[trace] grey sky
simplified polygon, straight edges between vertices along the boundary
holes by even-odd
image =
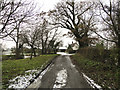
[[[60,1],[62,0],[32,0],[37,4],[37,7],[41,9],[38,10],[43,11],[47,11],[54,8],[55,4]],[[15,46],[15,43],[11,41],[5,41],[7,40],[1,41],[0,39],[0,43],[1,43],[7,47],[7,48],[11,48],[11,47]],[[67,38],[62,38],[64,39],[63,43],[64,41],[64,46],[68,45],[66,44],[73,42],[71,40],[73,39]],[[102,0],[104,3],[108,3],[110,1],[108,0]],[[78,1],[85,1],[83,0],[75,0]],[[92,0],[95,1],[99,1],[97,0]],[[63,33],[65,30],[64,28]]]
[[[54,8],[55,4],[60,1],[62,0],[34,0],[34,2],[38,5],[36,6],[40,7],[40,10],[43,11],[47,11]]]

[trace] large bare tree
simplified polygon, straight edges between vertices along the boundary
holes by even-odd
[[[76,38],[77,42],[78,41],[80,49],[82,47],[88,46],[88,36],[89,36],[88,34],[91,29],[93,29],[94,25],[94,10],[92,10],[94,7],[94,3],[90,2],[75,2],[75,0],[65,0],[60,2],[56,5],[56,6],[54,10],[50,11],[49,10],[50,16],[54,19],[52,19],[54,24],[52,25],[57,25],[63,28],[65,28],[71,31]]]

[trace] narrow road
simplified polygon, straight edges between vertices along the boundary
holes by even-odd
[[[81,74],[76,70],[75,65],[73,65],[69,56],[65,55],[60,55],[62,56],[58,56],[54,62],[49,68],[45,74],[43,75],[41,79],[36,81],[36,84],[34,84],[30,86],[33,88],[35,87],[39,88],[91,88],[90,86]],[[35,85],[38,85],[36,87],[35,86]]]

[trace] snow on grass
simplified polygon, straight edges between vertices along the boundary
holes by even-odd
[[[65,86],[67,81],[67,71],[68,70],[64,69],[60,71],[59,71],[56,78],[55,84],[54,84],[53,88],[61,88]]]
[[[97,88],[100,90],[102,90],[102,87],[95,83],[94,80],[91,79],[83,73],[82,73],[84,77],[90,85],[94,88],[96,87]]]
[[[43,75],[47,72],[51,65],[50,65],[42,72],[41,73],[39,77],[39,79],[42,79]]]
[[[14,78],[15,79],[9,80],[10,84],[8,88],[24,88],[28,87],[29,84],[30,86],[30,80],[33,80],[40,71],[41,70],[27,70],[29,71],[25,71],[25,75],[24,76],[22,75],[21,77],[21,75]],[[41,80],[43,76],[48,70],[50,66],[48,66],[45,70],[41,72],[40,77],[39,75],[38,79]],[[35,79],[35,83],[36,82],[39,80]],[[44,65],[42,65],[41,68],[42,69]],[[46,63],[47,63],[47,62],[46,61]]]
[[[35,79],[33,83],[32,83],[27,87],[28,89],[31,88],[39,88],[39,87],[41,84],[41,80],[45,73],[50,69],[52,68],[49,68],[54,66],[53,64],[51,67],[51,63],[45,70],[40,73],[39,77]]]
[[[9,80],[10,85],[9,86],[8,88],[25,88],[30,84],[30,80],[34,79],[37,73],[38,75],[39,71],[37,70],[29,70],[25,72],[25,75],[21,76],[23,75],[18,76],[11,80]]]
[[[29,71],[25,71],[25,73],[31,73],[38,72],[38,70],[27,70]]]

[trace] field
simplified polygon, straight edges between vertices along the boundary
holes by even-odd
[[[15,78],[15,77],[20,75],[24,75],[25,71],[32,70],[39,70],[43,64],[44,66],[42,67],[46,66],[44,65],[49,63],[47,62],[51,60],[56,56],[58,56],[54,54],[52,55],[43,55],[36,57],[31,60],[29,58],[16,60],[6,60],[2,62],[2,76],[3,88],[4,88],[8,87],[9,83],[9,80]]]
[[[114,89],[118,88],[118,77],[119,79],[118,75],[119,77],[118,73],[118,69],[117,66],[115,66],[111,65],[96,61],[90,60],[85,58],[79,54],[75,54],[77,55],[71,56],[71,57],[73,61],[74,64],[76,64],[77,68],[79,71],[84,73],[89,77],[92,79],[98,84],[104,88],[109,88],[110,90],[110,88]]]

